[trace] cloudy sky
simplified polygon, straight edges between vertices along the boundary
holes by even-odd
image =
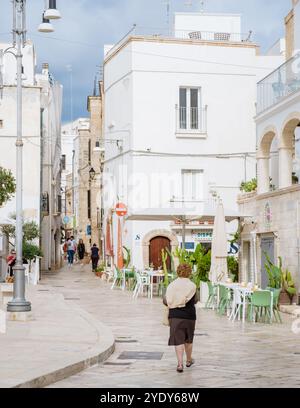
[[[86,107],[86,96],[92,93],[94,78],[102,63],[103,57],[103,44],[113,44],[124,35],[135,23],[142,27],[167,27],[166,0],[57,0],[63,19],[55,23],[55,33],[44,35],[38,33],[36,29],[40,21],[44,6],[44,0],[27,0],[27,18],[29,37],[35,42],[39,68],[42,62],[48,62],[53,76],[64,85],[64,96],[63,121],[67,123],[72,117],[87,116]],[[253,29],[256,41],[265,50],[284,34],[284,18],[291,7],[291,0],[206,0],[204,7],[206,12],[218,12],[241,13],[243,17],[243,33]],[[0,42],[10,40],[11,20],[11,0],[0,0]],[[199,10],[201,1],[197,0],[172,0],[171,5],[171,11],[190,11]],[[71,86],[73,82],[73,106],[71,102]]]

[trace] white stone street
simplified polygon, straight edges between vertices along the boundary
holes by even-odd
[[[64,270],[55,278],[48,279],[42,284],[49,285],[62,285],[62,288],[56,289],[66,297],[78,298],[74,302],[111,329],[116,339],[116,350],[106,363],[94,367],[61,382],[52,385],[52,387],[93,387],[97,388],[114,387],[163,387],[196,387],[251,387],[256,388],[265,387],[280,388],[300,386],[299,362],[300,356],[300,336],[293,334],[291,329],[293,318],[289,315],[283,315],[284,325],[246,324],[244,328],[239,322],[231,323],[224,317],[217,317],[213,311],[198,310],[198,318],[195,342],[195,353],[196,365],[181,375],[176,372],[176,362],[174,350],[167,346],[168,336],[168,329],[162,325],[162,306],[161,299],[156,298],[152,300],[145,298],[132,299],[130,293],[117,290],[110,291],[110,285],[94,278],[88,268],[74,267],[74,270]],[[161,360],[119,360],[120,355],[126,351],[141,352],[163,353]],[[79,279],[81,283],[74,283]]]

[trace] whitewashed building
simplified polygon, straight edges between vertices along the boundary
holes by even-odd
[[[104,76],[105,102],[104,106],[105,172],[104,198],[106,214],[121,200],[133,212],[149,208],[168,208],[174,206],[197,206],[205,202],[211,202],[213,195],[219,195],[228,209],[238,210],[236,200],[242,181],[255,177],[256,171],[255,155],[256,149],[256,133],[254,120],[257,94],[256,83],[270,72],[284,60],[280,55],[260,56],[259,47],[252,40],[251,33],[242,34],[241,15],[192,13],[176,13],[173,32],[164,34],[162,29],[151,33],[139,32],[139,28],[113,47],[105,47]],[[175,247],[181,243],[181,226],[167,222],[138,222],[126,221],[123,227],[123,242],[132,252],[132,263],[139,268],[148,267],[151,263],[156,267],[161,266],[160,250],[166,246]],[[210,245],[212,234],[212,223],[198,223],[187,226],[186,248],[193,249],[198,242]],[[116,215],[113,219],[113,240],[116,254],[117,236]]]
[[[290,270],[299,290],[300,284],[300,145],[300,33],[299,27],[300,15],[300,4],[299,0],[293,0],[293,8],[285,19],[286,31],[286,61],[258,83],[258,99],[256,119],[257,133],[257,153],[258,187],[257,192],[239,196],[239,205],[241,210],[253,216],[245,221],[242,236],[242,279],[249,281],[256,281],[264,287],[268,285],[268,280],[265,266],[266,258],[266,252],[274,263],[278,263],[278,256],[282,257],[284,268]]]
[[[36,73],[36,57],[33,44],[28,40],[23,51],[23,137],[24,141],[23,180],[23,198],[24,220],[35,220],[40,227],[41,234],[40,243],[44,256],[41,264],[44,271],[60,265],[61,220],[60,163],[60,133],[62,98],[62,86],[54,80],[49,73],[48,64],[44,64],[41,75]],[[16,169],[16,151],[15,147],[16,135],[16,61],[13,55],[4,52],[11,44],[0,44],[0,165],[11,170],[15,175]],[[0,217],[8,217],[15,212],[16,204],[14,198],[0,209]]]

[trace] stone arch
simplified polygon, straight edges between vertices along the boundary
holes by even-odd
[[[277,137],[277,130],[275,126],[269,126],[262,131],[262,136],[259,143],[257,155],[258,175],[258,193],[262,194],[270,191],[270,153],[273,140]]]
[[[279,183],[279,188],[286,188],[292,185],[293,159],[295,139],[295,129],[299,126],[300,122],[300,112],[294,112],[289,114],[283,123],[279,143],[279,176],[280,174]]]
[[[172,252],[179,246],[179,242],[177,237],[176,234],[170,231],[162,229],[156,229],[158,230],[153,230],[148,233],[144,236],[142,241],[143,255],[143,260],[144,268],[148,268],[149,266],[149,253],[150,243],[152,239],[161,236],[165,237],[169,239],[171,244],[171,248]]]

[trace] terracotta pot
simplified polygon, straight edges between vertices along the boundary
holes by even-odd
[[[282,290],[284,291],[281,291],[279,299],[279,304],[282,305],[292,305],[295,300],[296,302],[296,297],[295,295],[291,301],[291,299],[286,291]]]

